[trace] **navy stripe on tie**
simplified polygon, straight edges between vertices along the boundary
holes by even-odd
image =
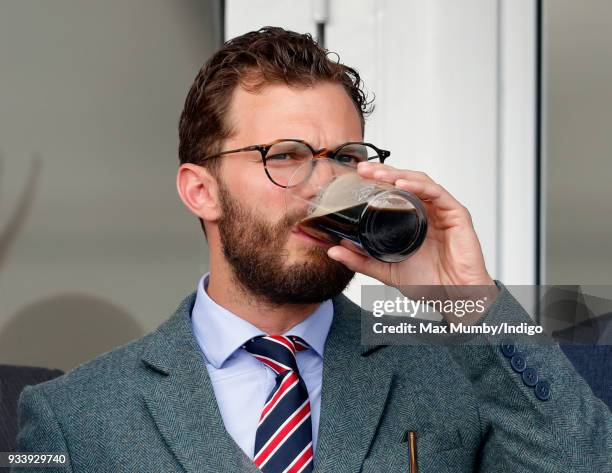
[[[309,348],[308,344],[298,337],[290,336],[271,335],[255,337],[244,344],[243,348],[276,374],[275,386],[267,398],[261,413],[255,439],[254,463],[265,473],[310,473],[313,468],[312,427],[310,405],[307,388],[299,373],[295,353]]]
[[[264,466],[263,472],[283,472],[295,458],[295,450],[293,446],[294,444],[307,445],[312,442],[312,428],[310,422],[303,422],[291,436],[270,459]],[[307,468],[305,471],[310,471]]]
[[[280,426],[293,412],[296,406],[301,405],[305,397],[304,394],[305,387],[302,380],[299,380],[298,385],[289,390],[260,425],[257,432],[257,438],[261,440],[270,438]],[[263,443],[259,445],[255,444],[255,450],[258,451]]]

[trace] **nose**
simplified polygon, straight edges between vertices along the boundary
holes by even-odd
[[[310,186],[319,190],[331,182],[337,176],[335,163],[331,159],[327,158],[320,154],[315,156],[311,164],[312,168],[311,174],[309,179],[310,181]]]
[[[342,173],[342,166],[332,159],[317,156],[307,164],[302,165],[309,167],[299,174],[300,184],[294,186],[287,189],[286,197],[288,205],[294,208],[302,208],[307,213],[314,211],[320,204],[319,198],[320,198],[324,189]]]
[[[292,207],[305,209],[304,211],[308,213],[313,210],[323,189],[334,180],[336,173],[334,169],[334,163],[329,159],[318,157],[303,165],[302,171],[297,172],[300,183],[287,189],[287,201]]]

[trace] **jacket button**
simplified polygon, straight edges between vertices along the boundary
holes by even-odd
[[[527,367],[522,373],[522,377],[524,384],[530,387],[532,387],[536,385],[538,381],[539,377],[536,369],[532,367]]]
[[[511,365],[514,371],[518,372],[519,373],[523,372],[526,368],[526,361],[523,355],[522,354],[517,352],[514,355],[511,359]]]
[[[511,358],[515,354],[517,350],[515,345],[514,344],[511,340],[503,340],[501,344],[501,350],[505,357]]]
[[[550,398],[550,387],[549,383],[545,380],[541,380],[539,381],[538,381],[534,388],[536,397],[541,400],[544,401]]]

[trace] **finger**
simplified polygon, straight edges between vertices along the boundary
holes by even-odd
[[[368,172],[387,171],[410,172],[417,175],[421,175],[426,176],[425,172],[417,171],[413,171],[405,169],[399,169],[390,165],[372,161],[359,162],[356,168],[360,171]]]
[[[388,165],[382,163],[376,162],[372,162],[362,162],[358,164],[357,169],[360,174],[370,176],[377,172],[384,171],[399,171],[398,169]]]
[[[372,277],[376,277],[376,267],[379,262],[372,259],[372,258],[350,250],[342,246],[337,245],[328,249],[327,253],[330,258],[340,262],[353,271],[368,275]]]
[[[341,245],[348,249],[356,252],[362,254],[364,253],[362,249],[359,248],[356,244],[349,240],[344,238],[340,240],[340,245]]]
[[[390,166],[379,163],[367,163],[367,166],[362,166],[363,162],[358,165],[358,172],[364,177],[368,177],[376,179],[380,181],[390,183],[413,193],[423,200],[428,201],[435,205],[439,210],[459,210],[463,209],[462,204],[458,201],[445,189],[434,181],[426,174],[422,172],[394,168]]]
[[[414,194],[422,200],[427,201],[439,209],[444,210],[459,210],[463,208],[462,204],[458,201],[445,189],[440,185],[434,182],[409,180],[403,179],[399,179],[395,182],[395,186]]]
[[[365,161],[363,162],[359,162],[357,166],[358,169],[368,170],[373,169],[386,168],[393,169],[397,169],[379,162],[373,161]]]
[[[400,178],[415,180],[427,180],[434,182],[429,176],[422,172],[398,169],[379,163],[372,163],[372,166],[358,166],[358,172],[362,177],[374,179],[384,182],[393,183]]]

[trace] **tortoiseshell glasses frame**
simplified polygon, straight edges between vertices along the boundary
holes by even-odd
[[[335,160],[346,165],[355,165],[359,162],[377,160],[384,164],[385,159],[391,155],[390,151],[381,149],[370,143],[362,142],[346,142],[332,150],[325,148],[315,150],[307,141],[300,139],[279,139],[266,144],[252,145],[236,149],[228,150],[206,156],[201,159],[200,163],[206,160],[234,153],[256,151],[260,153],[265,172],[270,181],[276,185],[285,188],[290,187],[281,176],[286,177],[287,172],[293,170],[290,166],[300,165],[311,159],[314,169],[315,159],[327,158]],[[291,159],[274,160],[275,157],[290,157]],[[270,153],[271,149],[275,152]],[[284,144],[286,149],[282,148]],[[344,160],[348,158],[348,162]]]

